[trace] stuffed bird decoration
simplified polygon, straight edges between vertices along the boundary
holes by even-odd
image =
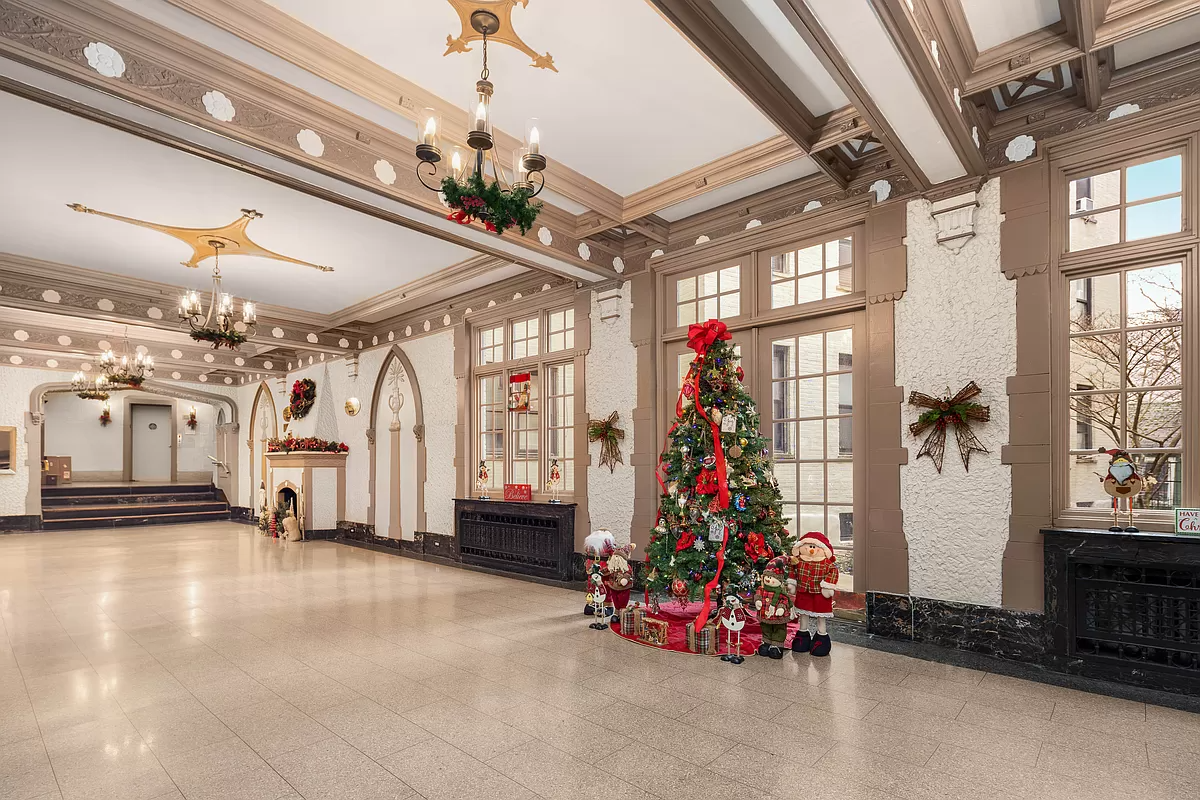
[[[1110,456],[1110,462],[1107,472],[1101,479],[1104,491],[1113,498],[1113,509],[1114,525],[1108,529],[1112,532],[1139,532],[1133,525],[1133,500],[1143,490],[1143,481],[1136,471],[1131,456],[1125,450],[1099,448],[1098,452]],[[1123,528],[1119,523],[1120,513],[1127,513],[1128,525]]]

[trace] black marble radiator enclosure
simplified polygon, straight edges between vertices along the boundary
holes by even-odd
[[[1045,649],[1045,622],[1043,614],[876,592],[867,592],[867,633],[892,638],[904,639],[1013,660],[1041,662]]]

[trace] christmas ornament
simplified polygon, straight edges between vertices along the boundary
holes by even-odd
[[[718,408],[714,408],[710,410],[709,415],[712,421],[717,424],[720,425],[724,416],[723,412]]]
[[[740,382],[744,382],[744,371],[742,367],[738,366],[735,371],[735,373],[739,381]]]
[[[722,541],[724,538],[726,527],[725,523],[719,518],[715,518],[709,521],[708,534],[708,541]]]
[[[693,545],[696,540],[695,534],[688,530],[684,530],[680,535],[675,548],[676,552],[679,552]]]
[[[970,427],[971,421],[988,421],[990,417],[989,407],[969,401],[983,392],[975,382],[971,381],[952,397],[947,386],[946,396],[940,399],[915,391],[910,394],[908,403],[926,409],[909,428],[911,435],[917,436],[932,428],[916,457],[928,456],[932,459],[938,472],[942,471],[947,425],[953,425],[960,454],[965,470],[969,472],[969,458],[972,451],[988,453]]]
[[[729,454],[732,458],[736,459],[741,457],[743,452],[741,447],[738,445],[733,445],[729,450]]]
[[[704,551],[705,547],[704,540],[702,539],[696,538],[693,544],[693,548],[698,551]]]
[[[616,463],[624,463],[619,447],[619,442],[625,438],[625,432],[617,428],[618,412],[614,411],[606,419],[590,421],[588,427],[588,436],[589,442],[601,442],[601,450],[599,466],[609,466],[610,474],[615,471]]]
[[[702,462],[705,468],[711,470],[715,468],[717,461],[715,455],[710,454],[705,456]]]
[[[721,420],[721,433],[732,433],[736,432],[737,424],[737,416],[731,413],[727,413]]]
[[[681,579],[677,578],[671,581],[670,588],[671,594],[682,604],[686,603],[689,594],[686,582]]]
[[[738,494],[735,499],[735,508],[739,511],[744,511],[748,508],[749,500],[748,496],[745,494]]]

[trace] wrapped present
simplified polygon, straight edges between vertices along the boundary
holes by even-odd
[[[698,639],[694,622],[688,622],[685,626],[685,631],[686,645],[688,650],[693,653],[698,653]]]
[[[638,637],[639,641],[656,646],[666,646],[668,639],[668,622],[664,620],[660,620],[652,618],[643,618],[642,625]]]
[[[644,609],[636,604],[622,609],[619,614],[619,624],[621,633],[628,636],[639,637],[641,633],[644,614]]]
[[[696,635],[696,650],[692,651],[708,655],[714,655],[717,653],[718,641],[718,630],[716,626],[712,624],[706,624]]]

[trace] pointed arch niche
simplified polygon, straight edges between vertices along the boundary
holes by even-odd
[[[273,394],[267,382],[263,380],[256,391],[252,406],[247,440],[250,456],[248,504],[251,510],[251,516],[257,519],[260,509],[260,483],[264,482],[268,472],[266,453],[266,439],[278,437],[278,422],[279,418]]]
[[[411,540],[416,532],[425,530],[424,488],[426,472],[426,456],[422,400],[417,377],[407,356],[398,346],[392,346],[383,362],[375,382],[369,413],[367,434],[370,466],[368,523],[373,525],[375,536]]]

